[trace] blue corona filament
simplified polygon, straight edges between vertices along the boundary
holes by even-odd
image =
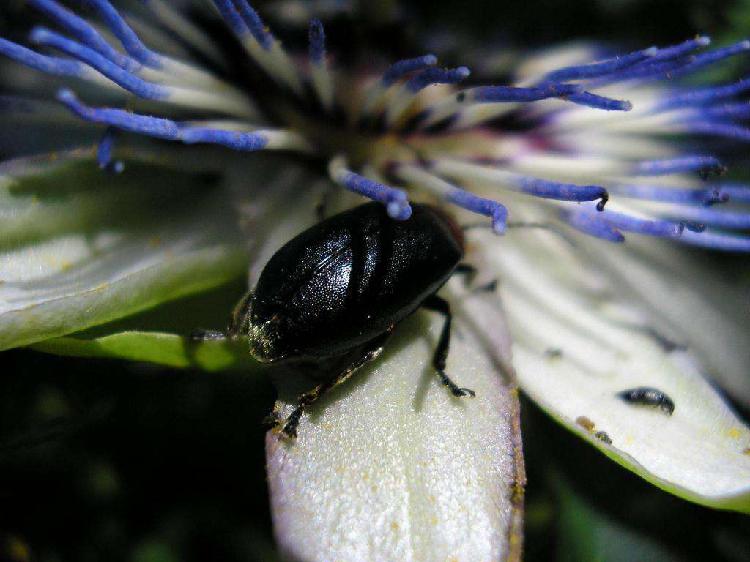
[[[710,39],[701,35],[674,45],[646,48],[592,62],[563,67],[515,84],[483,83],[460,90],[457,85],[470,76],[468,67],[439,68],[433,53],[399,60],[363,80],[339,81],[340,69],[329,68],[324,24],[314,17],[308,25],[308,64],[288,55],[248,0],[212,0],[220,16],[258,65],[280,88],[289,88],[288,104],[279,114],[293,113],[298,102],[308,111],[321,105],[303,98],[309,94],[294,86],[312,82],[318,96],[345,102],[340,84],[368,84],[359,94],[368,106],[349,120],[350,127],[330,142],[323,136],[330,125],[327,116],[309,116],[314,134],[310,139],[290,125],[288,129],[260,130],[260,125],[278,119],[237,109],[255,101],[245,87],[214,88],[222,79],[201,86],[200,81],[211,71],[172,59],[150,49],[109,0],[86,0],[98,18],[122,46],[111,45],[93,24],[55,0],[29,0],[29,4],[41,12],[69,36],[40,26],[33,29],[28,39],[46,51],[39,52],[0,37],[0,55],[49,75],[82,79],[129,96],[127,104],[142,111],[124,110],[126,97],[105,108],[86,105],[68,88],[59,89],[57,100],[79,119],[104,129],[97,151],[98,166],[109,171],[122,172],[123,164],[112,159],[115,137],[122,132],[187,144],[215,144],[242,153],[274,148],[312,152],[314,156],[332,160],[353,156],[362,169],[388,173],[388,166],[404,163],[426,169],[442,159],[483,163],[470,169],[551,209],[554,219],[585,234],[612,242],[623,242],[625,233],[666,238],[682,243],[727,251],[750,251],[750,185],[715,181],[727,169],[714,154],[682,154],[660,159],[612,157],[600,175],[588,186],[554,180],[554,158],[544,179],[527,176],[516,164],[512,150],[483,151],[485,137],[522,146],[534,156],[546,152],[576,163],[576,143],[566,145],[553,131],[581,113],[616,112],[600,119],[605,133],[610,119],[633,119],[640,135],[639,119],[654,119],[658,124],[645,132],[653,138],[667,133],[702,138],[715,137],[736,143],[750,142],[750,105],[745,97],[750,90],[750,77],[724,85],[695,87],[682,85],[677,79],[750,51],[750,40],[710,50]],[[358,173],[329,167],[333,178],[346,189],[383,204],[392,218],[405,221],[412,214],[406,189],[392,187]],[[494,232],[504,234],[511,209],[448,183],[440,188],[446,202],[490,218]],[[597,88],[622,85],[624,90],[654,81],[666,82],[666,87],[649,89],[645,111],[636,111],[627,96],[602,95]],[[508,114],[518,130],[506,130],[492,122],[492,116]],[[586,140],[593,129],[583,128],[566,134]],[[455,168],[457,185],[469,185],[461,176],[467,168]],[[17,103],[2,107],[5,113],[22,111]],[[138,100],[149,100],[149,114],[143,113]],[[463,145],[458,134],[468,131],[473,136]],[[627,211],[629,205],[638,205],[638,216]],[[422,90],[440,83],[444,89]],[[604,206],[612,197],[619,206]],[[494,167],[500,174],[481,174]],[[326,126],[317,131],[316,122]]]
[[[315,64],[320,64],[324,61],[325,55],[325,33],[323,25],[317,18],[310,21],[309,32],[309,54],[311,61]]]
[[[411,215],[412,211],[405,191],[385,185],[353,172],[347,172],[341,180],[345,188],[371,199],[385,204],[389,215],[393,218],[399,220],[407,220]]]
[[[54,0],[29,0],[30,4],[58,23],[62,27],[70,32],[79,40],[118,66],[131,71],[136,71],[139,65],[112,47],[93,26]]]
[[[434,66],[437,62],[435,55],[429,54],[409,59],[405,59],[398,61],[390,66],[383,74],[381,78],[381,82],[384,87],[388,87],[406,75],[416,71],[423,70],[429,67]]]
[[[128,54],[141,63],[156,68],[161,67],[161,57],[146,47],[142,42],[137,35],[108,0],[87,0],[96,10],[107,26],[121,43]]]

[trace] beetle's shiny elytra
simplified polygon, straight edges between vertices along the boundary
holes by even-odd
[[[456,269],[463,256],[463,233],[452,220],[434,207],[415,204],[410,219],[403,221],[392,220],[380,203],[368,203],[328,218],[298,235],[277,251],[264,268],[255,289],[246,295],[236,308],[228,333],[231,338],[248,338],[251,353],[258,361],[269,363],[292,359],[321,360],[354,354],[355,359],[340,373],[299,397],[296,410],[284,421],[274,420],[288,436],[295,436],[297,424],[304,409],[333,387],[350,377],[355,370],[378,355],[385,340],[396,324],[422,306],[443,313],[446,321],[432,362],[441,380],[455,396],[474,395],[473,391],[458,387],[444,372],[450,337],[451,316],[449,304],[435,294]]]
[[[446,282],[463,255],[461,241],[457,240],[448,222],[430,207],[414,205],[412,217],[406,221],[396,221],[387,216],[381,203],[369,203],[332,217],[305,231],[283,246],[266,265],[254,290],[245,323],[253,357],[260,361],[268,362],[291,357],[328,357],[341,354],[366,343],[385,332],[417,308]]]

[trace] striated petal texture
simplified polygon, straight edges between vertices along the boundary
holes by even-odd
[[[516,389],[503,377],[501,365],[508,357],[508,342],[497,297],[488,293],[464,293],[457,280],[452,283],[451,301],[457,316],[447,370],[456,382],[476,390],[476,398],[455,399],[443,388],[429,365],[443,319],[433,313],[420,312],[400,325],[381,357],[339,388],[303,418],[296,443],[287,443],[271,432],[267,438],[268,473],[276,535],[281,549],[293,559],[310,562],[327,560],[476,561],[519,560],[521,547],[522,496],[524,480]],[[493,327],[492,335],[483,334],[475,328],[485,322]],[[463,320],[469,315],[475,320],[471,325]]]
[[[710,358],[701,352],[725,332],[721,323],[703,334],[707,342],[693,346],[696,329],[685,326],[675,332],[686,337],[672,342],[653,322],[649,307],[653,300],[625,290],[577,248],[573,248],[555,232],[526,230],[513,232],[502,241],[495,241],[488,233],[484,238],[489,257],[489,265],[501,281],[499,289],[513,338],[513,360],[520,387],[555,419],[593,443],[607,455],[654,484],[681,497],[706,505],[750,512],[750,430],[703,375],[703,366]],[[696,315],[704,311],[714,323],[721,319],[708,305],[697,302],[675,282],[672,296],[666,290],[666,279],[660,282],[662,311],[675,311],[681,301],[685,308],[683,322],[687,322],[690,308]],[[641,267],[636,252],[611,253],[612,264],[620,273],[619,279],[627,279],[627,269],[643,282],[641,289],[647,293],[657,288],[656,279]],[[672,413],[667,404],[622,399],[620,392],[645,387],[664,393],[674,406]]]

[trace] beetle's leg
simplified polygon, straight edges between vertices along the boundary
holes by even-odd
[[[280,414],[282,406],[282,402],[280,400],[276,400],[273,407],[272,411],[265,417],[263,421],[263,425],[269,429],[275,428],[281,425],[282,421],[283,421]]]
[[[241,299],[234,308],[230,318],[230,322],[226,331],[197,329],[192,331],[189,336],[190,341],[219,341],[229,339],[236,339],[243,335],[243,327],[245,323],[252,295],[252,291],[248,291]]]
[[[466,286],[470,286],[472,284],[478,273],[477,267],[465,262],[460,262],[456,267],[454,271],[456,273],[464,276],[464,282]]]
[[[296,438],[297,434],[297,427],[302,415],[306,409],[329,391],[347,380],[361,367],[367,363],[377,358],[381,353],[383,349],[383,345],[390,334],[392,329],[368,343],[367,350],[335,377],[322,383],[311,390],[300,395],[297,400],[297,406],[288,417],[284,420],[282,432],[288,437],[292,438]],[[280,419],[277,425],[281,425]]]
[[[497,279],[493,279],[485,284],[478,287],[473,288],[472,292],[485,292],[492,293],[497,290],[498,283]]]
[[[227,334],[221,331],[213,330],[196,329],[192,331],[189,335],[189,340],[197,342],[204,341],[219,341],[227,339]]]
[[[423,302],[423,306],[428,309],[439,312],[445,317],[445,321],[440,336],[433,358],[433,365],[443,384],[449,388],[453,395],[458,397],[468,395],[475,396],[475,392],[471,389],[458,387],[448,376],[445,372],[446,362],[449,350],[452,316],[449,303],[445,300],[433,294]]]
[[[328,216],[328,211],[333,193],[333,186],[327,186],[318,203],[315,208],[316,214],[318,221],[324,221]]]
[[[469,263],[461,262],[456,267],[454,271],[456,274],[465,275],[464,282],[465,286],[470,287],[474,282],[479,272],[477,268]],[[497,287],[497,280],[494,279],[480,286],[472,288],[472,292],[494,292]]]
[[[247,316],[249,311],[249,307],[252,299],[253,293],[252,291],[247,291],[234,308],[231,315],[229,325],[227,329],[227,336],[232,339],[235,339],[243,335],[243,329],[247,322]]]

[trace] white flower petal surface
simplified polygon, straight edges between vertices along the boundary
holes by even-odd
[[[739,288],[732,286],[718,275],[703,252],[676,251],[673,245],[663,241],[632,239],[627,247],[596,245],[587,240],[582,240],[589,255],[619,280],[618,286],[631,298],[646,302],[649,317],[657,328],[679,343],[688,344],[701,360],[706,369],[736,399],[750,407],[750,331],[747,326],[750,315],[750,287]]]
[[[580,248],[564,250],[562,239],[554,233],[525,230],[514,231],[501,241],[484,235],[490,266],[499,276],[501,294],[513,338],[513,361],[521,388],[553,417],[591,442],[610,457],[660,487],[692,501],[721,508],[750,511],[750,431],[702,375],[701,368],[692,353],[663,339],[642,309],[643,300],[623,299],[616,283],[606,283],[607,278],[588,265]],[[672,415],[654,407],[627,403],[616,394],[637,387],[652,387],[665,392],[676,406]]]
[[[223,283],[237,276],[246,261],[241,239],[225,197],[211,197],[211,187],[191,186],[189,176],[173,173],[160,175],[156,169],[144,168],[124,173],[122,178],[114,179],[96,169],[92,162],[83,162],[79,168],[51,170],[42,165],[37,174],[1,178],[0,197],[4,199],[2,228],[7,234],[0,245],[0,350],[70,333],[142,310],[163,302]],[[159,182],[169,176],[175,182],[164,185]]]
[[[497,297],[488,293],[459,297],[453,292],[452,304],[457,313],[447,370],[454,380],[477,391],[476,398],[454,399],[440,383],[429,365],[443,320],[434,312],[419,312],[399,326],[381,357],[333,392],[301,420],[297,442],[289,443],[270,432],[267,438],[267,458],[275,531],[282,551],[296,561],[358,560],[379,561],[481,561],[514,560],[520,559],[523,475],[516,390],[503,379],[499,364],[507,360],[508,342]],[[478,322],[493,326],[492,336],[483,338],[463,318],[470,314]]]

